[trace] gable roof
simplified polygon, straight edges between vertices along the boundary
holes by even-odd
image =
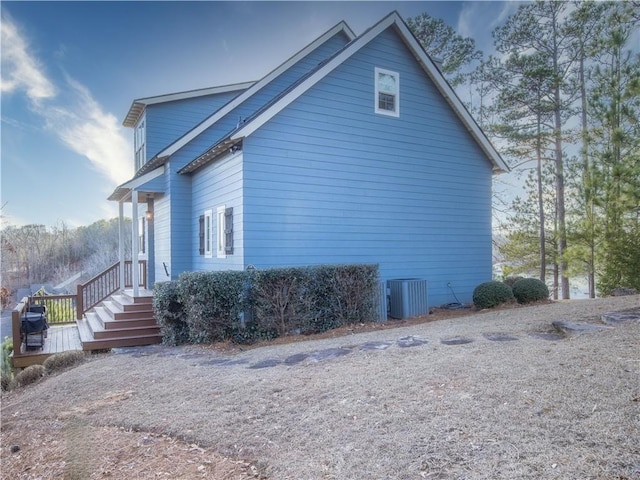
[[[249,88],[219,109],[194,128],[178,139],[173,143],[157,154],[157,157],[163,157],[170,156],[241,104],[278,76],[325,42],[339,33],[345,34],[350,41],[356,37],[354,33],[344,21],[342,21],[319,37],[260,80],[256,82]]]
[[[236,91],[245,90],[257,83],[253,81],[251,82],[246,82],[226,85],[175,93],[142,98],[134,100],[123,122],[123,126],[128,127],[134,127],[138,122],[147,105],[148,105],[186,99],[209,95]]]
[[[215,144],[206,152],[182,168],[178,173],[188,173],[194,171],[216,158],[218,152],[224,152],[228,145],[233,145],[250,135],[348,59],[389,27],[393,26],[401,38],[475,140],[492,163],[494,173],[506,172],[510,170],[508,166],[486,136],[452,88],[442,75],[434,62],[427,54],[398,13],[394,11],[375,25],[353,40],[326,61],[307,74],[264,107],[249,118],[245,122]],[[161,153],[171,155],[170,148]],[[250,89],[243,93],[248,94]]]

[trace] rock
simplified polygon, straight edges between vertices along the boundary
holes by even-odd
[[[249,367],[251,369],[257,369],[268,368],[276,366],[282,364],[281,360],[277,359],[267,359],[262,361],[261,361],[254,364]]]
[[[602,315],[601,318],[603,322],[609,325],[616,325],[622,323],[633,321],[640,321],[640,310],[635,311],[628,311],[612,312],[608,312]]]
[[[21,449],[21,447],[17,445],[13,445],[10,450],[12,454],[13,453],[16,453],[20,451]]]
[[[515,341],[519,340],[517,337],[506,334],[500,333],[485,333],[484,336],[487,339],[491,341],[502,342],[511,341]]]
[[[473,339],[471,339],[463,337],[457,337],[459,336],[455,337],[452,337],[444,338],[440,340],[442,344],[449,345],[459,345],[471,343],[473,342]]]
[[[312,361],[319,361],[328,359],[335,358],[346,355],[352,353],[350,349],[344,348],[331,348],[315,352],[310,356]]]
[[[390,347],[391,343],[387,342],[371,341],[365,343],[360,346],[360,350],[384,350]]]
[[[561,340],[565,337],[559,333],[547,332],[535,332],[530,334],[530,336],[536,338],[549,341],[557,341]]]
[[[572,335],[586,333],[592,333],[610,329],[613,328],[609,326],[578,322],[554,321],[552,324],[554,328],[560,332],[564,333],[568,335]]]
[[[428,340],[426,339],[415,336],[408,336],[406,337],[402,337],[397,340],[397,345],[402,348],[406,348],[428,344]]]

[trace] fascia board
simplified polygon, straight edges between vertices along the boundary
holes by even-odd
[[[424,50],[403,20],[399,17],[399,21],[395,23],[405,42],[418,58],[423,67],[444,97],[449,103],[458,116],[465,125],[481,148],[489,158],[494,165],[494,172],[498,173],[511,171],[509,167],[478,125],[453,89]]]
[[[108,200],[119,200],[124,197],[124,193],[131,191],[163,174],[164,174],[165,169],[164,165],[163,165],[139,177],[134,178],[124,183],[117,187],[114,191],[108,198]]]
[[[394,25],[407,45],[412,51],[430,77],[484,152],[494,165],[494,172],[498,173],[502,171],[506,172],[510,171],[508,166],[469,113],[458,97],[413,35],[397,12],[393,12],[359,37],[343,51],[299,85],[256,118],[237,130],[232,134],[231,139],[236,140],[250,135],[301,95],[390,26]]]
[[[187,99],[216,94],[248,89],[256,83],[254,80],[250,82],[246,82],[219,86],[161,95],[137,99],[134,100],[123,122],[123,126],[128,127],[134,127],[142,114],[146,106],[155,104]]]
[[[168,156],[173,154],[237,107],[274,79],[331,37],[341,32],[345,33],[350,40],[355,39],[355,35],[345,22],[342,21],[319,37],[253,85],[245,91],[216,111],[216,112],[158,154],[159,157]]]
[[[397,14],[395,12],[382,20],[376,25],[356,39],[341,52],[292,90],[254,119],[234,132],[230,139],[239,139],[250,135],[259,128],[271,118],[278,113],[340,65],[388,27],[394,23]]]

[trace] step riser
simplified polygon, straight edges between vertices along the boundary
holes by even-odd
[[[82,341],[83,351],[100,350],[123,347],[128,347],[150,345],[162,343],[162,337],[158,336],[157,337],[139,338],[126,338],[87,341]]]
[[[127,320],[144,319],[148,319],[154,321],[154,317],[153,312],[146,311],[142,312],[114,312],[107,310],[107,312],[113,320]]]
[[[136,331],[124,330],[105,330],[92,333],[95,340],[110,339],[131,338],[142,337],[152,335],[159,335],[160,331],[159,327],[149,327],[151,328],[139,329],[134,330]]]
[[[101,323],[102,327],[106,330],[120,329],[129,328],[148,327],[157,326],[157,322],[153,318],[149,319],[142,319],[138,318],[129,320],[113,320],[105,321],[101,318]]]

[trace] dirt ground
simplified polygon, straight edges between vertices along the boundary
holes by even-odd
[[[427,478],[512,479],[640,479],[640,322],[630,322],[594,333],[554,338],[550,322],[557,320],[597,323],[602,312],[640,308],[640,296],[545,304],[487,311],[457,310],[438,311],[428,317],[370,325],[358,325],[315,336],[285,338],[250,347],[227,344],[194,347],[137,349],[92,356],[87,363],[2,396],[1,477],[9,479],[268,479],[416,479]]]

